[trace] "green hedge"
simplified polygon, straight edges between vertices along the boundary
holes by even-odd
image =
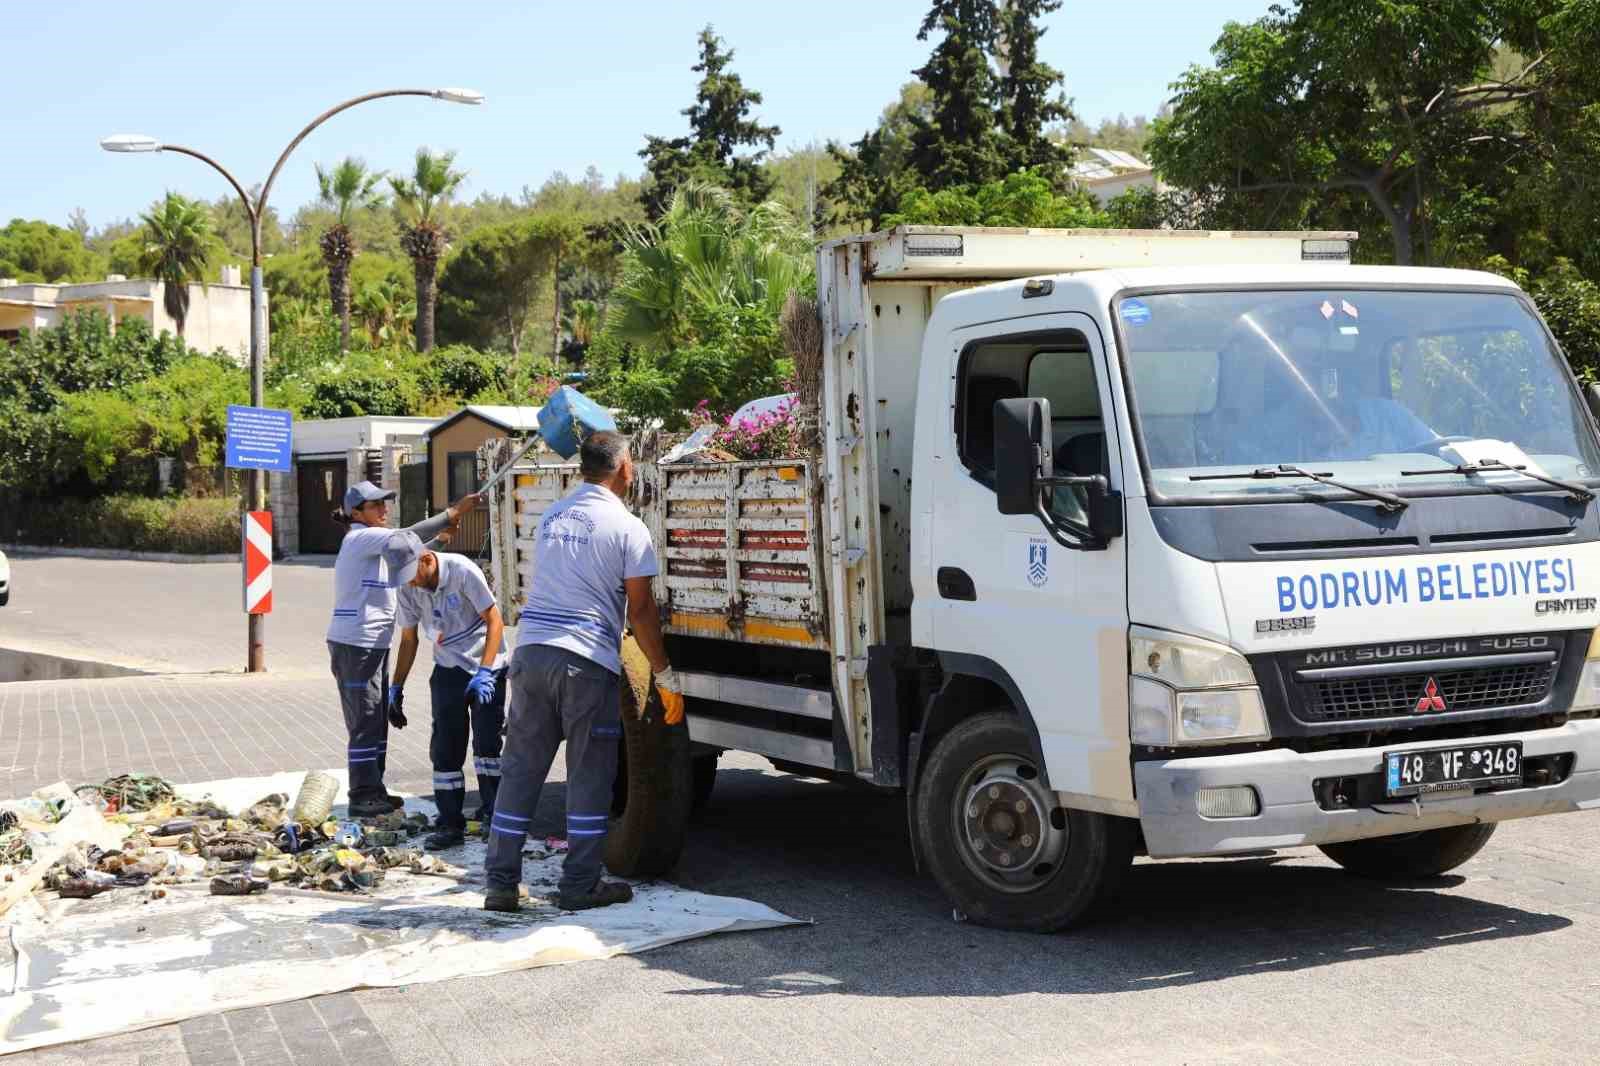
[[[240,521],[238,500],[226,498],[148,498],[133,496],[112,496],[90,499],[21,500],[14,515],[4,521],[5,538],[21,544],[55,547],[78,547],[197,554],[234,553],[240,549]]]

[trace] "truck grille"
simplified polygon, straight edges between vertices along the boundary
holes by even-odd
[[[1420,715],[1417,709],[1431,676],[1448,711],[1467,711],[1535,704],[1547,697],[1556,671],[1556,663],[1538,663],[1434,673],[1422,671],[1410,674],[1322,681],[1307,686],[1312,698],[1302,710],[1306,720],[1323,722],[1369,720]]]

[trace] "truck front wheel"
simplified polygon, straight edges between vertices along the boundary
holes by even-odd
[[[1362,877],[1384,880],[1420,879],[1437,876],[1464,864],[1483,848],[1495,831],[1496,823],[1480,823],[1322,846],[1319,850],[1347,871]]]
[[[1131,861],[1134,836],[1127,820],[1059,806],[1056,797],[1044,785],[1023,724],[1013,714],[994,711],[963,720],[938,742],[922,773],[915,805],[919,849],[934,878],[957,909],[978,924],[1015,930],[1052,933],[1090,918],[1097,905],[1112,895]]]

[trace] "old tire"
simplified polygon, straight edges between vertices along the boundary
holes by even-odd
[[[720,751],[707,755],[696,756],[691,760],[692,794],[691,811],[695,814],[700,813],[708,804],[714,789],[720,755]]]
[[[993,711],[960,722],[938,742],[921,773],[916,800],[916,827],[921,857],[950,902],[972,922],[997,928],[1036,932],[1055,932],[1089,919],[1115,892],[1131,862],[1134,836],[1129,820],[1058,806],[1054,794],[1044,789],[1025,727],[1014,714]]]
[[[1438,876],[1467,862],[1483,848],[1495,831],[1496,823],[1480,823],[1322,846],[1319,850],[1350,873],[1367,878],[1382,880],[1420,879]]]
[[[668,727],[645,660],[630,636],[623,645],[624,677],[621,692],[623,740],[618,762],[618,774],[606,846],[605,865],[610,872],[624,877],[650,877],[665,874],[676,866],[685,838],[693,797],[690,744],[686,722]],[[638,712],[643,697],[643,714]]]

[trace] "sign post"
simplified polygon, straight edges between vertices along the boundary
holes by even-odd
[[[268,471],[286,474],[292,471],[292,415],[289,411],[241,405],[227,406],[225,461],[229,468],[249,471],[258,491],[254,492],[253,510],[248,504],[242,515],[242,556],[244,571],[244,608],[247,615],[247,672],[265,671],[265,616],[271,609],[272,518],[270,512],[261,509],[265,504],[264,480]]]

